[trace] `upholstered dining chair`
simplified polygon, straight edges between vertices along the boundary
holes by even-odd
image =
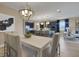
[[[54,33],[53,38],[50,42],[49,48],[48,46],[43,52],[43,55],[47,57],[53,57],[60,56],[60,45],[59,41],[60,37],[59,34],[55,34]]]
[[[55,34],[54,37],[53,41],[52,39],[51,50],[51,56],[53,57],[60,56],[60,45],[59,41],[60,37],[59,34]]]
[[[5,46],[5,54],[4,52],[5,56],[10,57],[20,57],[21,56],[21,52],[20,39],[18,35],[11,33],[6,33]],[[6,50],[7,50],[7,51],[6,52]]]
[[[0,57],[3,57],[4,55],[4,39],[5,35],[4,37],[4,32],[0,32]]]

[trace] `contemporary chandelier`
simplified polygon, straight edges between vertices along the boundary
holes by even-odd
[[[32,15],[32,10],[28,9],[21,9],[20,12],[22,16],[28,17]]]
[[[26,8],[22,9],[19,10],[20,14],[24,17],[26,17],[30,18],[30,16],[31,16],[33,12],[31,8],[30,8],[28,4],[27,4]]]

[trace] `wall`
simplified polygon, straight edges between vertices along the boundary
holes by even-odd
[[[18,11],[7,6],[1,5],[0,6],[0,13],[7,14],[5,15],[10,15],[15,17],[15,32],[17,32],[17,33],[22,35],[23,33],[23,21],[20,17]]]
[[[73,18],[69,18],[69,28],[70,30],[68,31],[75,33],[75,17],[71,17]]]
[[[72,17],[70,18],[69,19],[69,23],[70,31],[74,33],[75,33],[76,27],[76,23],[78,19],[79,21],[79,17]]]

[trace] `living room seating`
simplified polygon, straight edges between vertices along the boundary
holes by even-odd
[[[75,40],[79,40],[79,31],[76,31],[74,35],[75,39]]]
[[[40,31],[35,31],[35,33],[33,34],[40,36],[51,37],[52,37],[53,33],[52,31],[44,31],[38,30]]]
[[[66,33],[64,33],[64,39],[73,40],[75,39],[74,34],[75,33],[68,32]]]

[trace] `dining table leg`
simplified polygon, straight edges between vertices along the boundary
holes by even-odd
[[[37,57],[42,57],[42,49],[39,49],[38,52]]]

